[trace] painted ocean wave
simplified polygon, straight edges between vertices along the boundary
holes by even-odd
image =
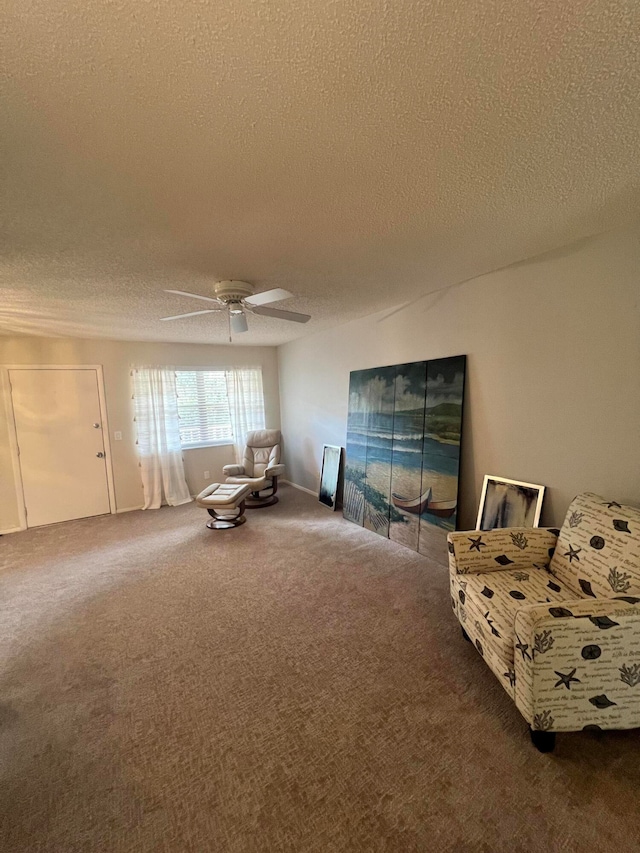
[[[392,431],[388,432],[370,432],[365,430],[361,431],[357,429],[348,429],[348,435],[359,436],[365,439],[368,438],[391,439],[397,442],[412,441],[417,441],[422,442],[423,436],[423,432],[418,432],[410,434],[405,433],[399,434]]]
[[[418,441],[412,440],[413,446],[407,442],[403,442],[396,440],[392,441],[379,438],[372,440],[365,437],[358,436],[355,440],[349,434],[347,437],[347,445],[350,446],[375,448],[389,452],[396,451],[422,454],[423,446],[422,438]]]
[[[459,465],[458,455],[451,452],[454,448],[429,439],[425,439],[425,449],[405,448],[396,443],[392,449],[391,445],[352,443],[348,440],[346,450],[347,464],[357,464],[364,465],[373,461],[380,462],[390,466],[400,466],[406,469],[418,470],[422,468],[429,469],[448,475],[457,476]]]

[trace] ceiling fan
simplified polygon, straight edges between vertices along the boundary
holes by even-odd
[[[295,295],[284,289],[276,288],[253,295],[253,286],[244,281],[232,280],[218,281],[214,286],[214,297],[177,290],[164,290],[166,292],[217,304],[207,309],[161,318],[164,322],[222,311],[227,311],[229,320],[229,335],[248,331],[246,312],[305,324],[311,319],[309,315],[268,307],[268,304],[290,298]]]

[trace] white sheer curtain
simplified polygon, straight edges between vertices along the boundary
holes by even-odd
[[[137,448],[144,492],[144,509],[159,508],[163,499],[171,506],[183,504],[192,500],[185,478],[180,438],[175,371],[167,368],[148,367],[133,369],[134,400],[137,429]]]
[[[227,384],[227,389],[237,463],[242,463],[246,441],[247,432],[265,428],[265,419],[264,398],[261,368],[231,368],[226,370]]]

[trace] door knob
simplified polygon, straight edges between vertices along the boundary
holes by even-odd
[[[99,452],[95,455],[99,458],[104,458],[105,456],[104,452]]]
[[[100,428],[100,424],[98,423],[93,423],[93,428],[98,429]]]

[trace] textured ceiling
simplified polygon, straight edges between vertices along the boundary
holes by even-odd
[[[240,344],[275,344],[409,300],[425,293],[636,219],[640,210],[640,4],[624,0],[467,0],[453,4],[450,0],[279,0],[16,0],[3,25],[2,238],[0,332],[205,342],[225,341],[224,319],[211,316],[164,324],[157,318],[199,308],[198,303],[162,293],[164,287],[209,293],[215,279],[244,278],[261,290],[281,286],[298,294],[280,307],[314,315],[306,326],[253,316]]]

